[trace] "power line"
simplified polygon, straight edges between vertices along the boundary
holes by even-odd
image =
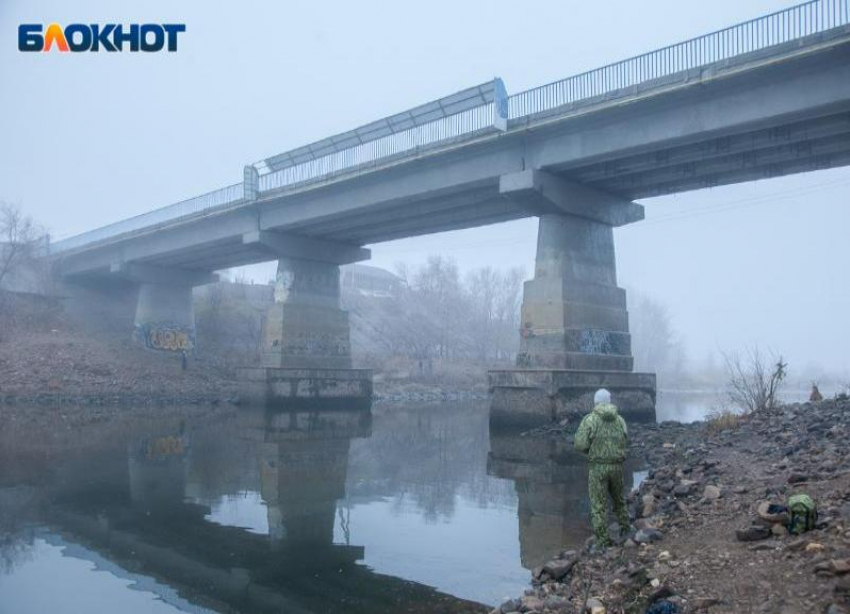
[[[708,205],[703,207],[668,213],[646,220],[645,224],[651,224],[690,218],[708,214],[745,208],[779,200],[785,200],[818,192],[833,187],[846,186],[850,185],[850,180],[840,179],[794,189],[758,196],[741,199],[720,205]]]

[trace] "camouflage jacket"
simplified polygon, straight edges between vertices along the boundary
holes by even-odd
[[[588,454],[589,461],[607,463],[624,462],[628,446],[628,432],[624,419],[618,414],[616,406],[612,404],[600,404],[595,407],[581,422],[575,436],[575,448],[579,451]]]

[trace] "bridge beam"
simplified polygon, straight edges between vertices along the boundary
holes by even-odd
[[[138,263],[117,262],[110,265],[110,273],[138,283],[144,283],[165,285],[188,286],[192,287],[218,282],[219,275],[205,271],[192,269],[168,268]]]
[[[242,245],[260,245],[279,257],[294,259],[321,261],[338,265],[367,260],[371,257],[371,250],[354,245],[317,239],[295,234],[269,231],[252,231],[242,235]]]
[[[586,218],[608,226],[620,226],[645,219],[643,206],[618,196],[535,169],[528,169],[502,175],[499,182],[500,194],[522,206],[535,215],[558,213]]]

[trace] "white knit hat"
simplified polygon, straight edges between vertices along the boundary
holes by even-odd
[[[611,396],[610,392],[606,389],[602,388],[602,389],[597,390],[594,396],[594,402],[596,405],[601,404],[607,404],[611,402]]]

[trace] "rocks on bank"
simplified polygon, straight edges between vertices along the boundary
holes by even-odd
[[[521,598],[510,600],[493,610],[494,614],[522,613],[665,614],[690,612],[731,613],[850,613],[850,400],[836,400],[783,406],[739,419],[733,429],[719,430],[710,423],[637,426],[632,429],[632,452],[647,459],[649,475],[628,498],[634,527],[626,539],[604,552],[595,552],[591,541],[579,550],[564,551],[533,573],[532,585]],[[807,493],[817,502],[819,513],[814,529],[797,536],[789,534],[781,517],[771,513],[795,493]],[[566,436],[551,428],[537,437]]]

